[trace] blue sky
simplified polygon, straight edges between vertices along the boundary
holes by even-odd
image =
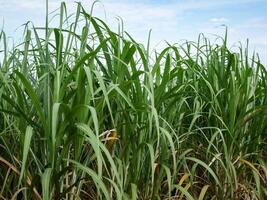
[[[158,48],[164,47],[164,40],[173,43],[181,43],[185,40],[191,40],[196,41],[198,34],[203,33],[212,40],[216,39],[213,34],[223,36],[225,29],[222,24],[228,25],[229,44],[233,46],[238,45],[238,42],[245,44],[246,39],[249,38],[251,50],[259,53],[265,64],[267,64],[267,0],[185,0],[172,0],[168,1],[160,0],[137,0],[133,1],[127,0],[102,0],[101,3],[97,4],[93,14],[104,19],[115,29],[117,25],[116,16],[120,16],[124,21],[125,29],[141,42],[146,42],[149,30],[152,29],[152,46]],[[19,31],[14,31],[21,25],[27,21],[32,21],[37,25],[43,25],[45,12],[45,0],[0,0],[0,23],[9,36],[18,39]],[[50,0],[49,2],[51,11],[59,7],[61,0]],[[70,12],[74,11],[75,5],[74,0],[66,0]],[[89,10],[93,1],[87,0],[82,0],[83,5]]]

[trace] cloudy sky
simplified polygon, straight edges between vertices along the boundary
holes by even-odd
[[[214,39],[213,34],[223,36],[225,31],[223,24],[228,27],[229,41],[230,45],[237,46],[241,41],[244,45],[247,38],[250,40],[250,49],[259,53],[265,64],[267,64],[267,0],[175,0],[171,0],[167,1],[163,0],[137,0],[133,1],[129,0],[103,0],[96,4],[93,14],[106,20],[114,28],[118,25],[117,16],[120,16],[124,22],[124,29],[136,38],[139,42],[146,42],[149,30],[152,29],[152,46],[159,48],[163,46],[165,40],[171,43],[181,43],[185,40],[191,40],[196,41],[198,34],[203,33],[210,38]],[[18,38],[20,26],[27,21],[32,21],[37,25],[43,25],[45,17],[45,0],[0,0],[0,24],[11,38]],[[49,6],[51,12],[59,7],[61,0],[49,0]],[[70,12],[74,11],[75,7],[75,0],[66,0]],[[83,6],[89,10],[93,2],[89,0],[82,0]]]

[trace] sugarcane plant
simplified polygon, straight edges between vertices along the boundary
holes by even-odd
[[[58,26],[52,26],[49,22],[50,16],[47,11],[45,27],[37,27],[31,22],[24,24],[24,42],[10,47],[3,29],[0,36],[0,199],[72,200],[77,199],[130,200],[147,199],[199,199],[267,199],[267,75],[266,68],[261,62],[257,54],[248,55],[248,46],[240,46],[238,51],[232,51],[227,42],[227,33],[213,45],[202,33],[196,42],[186,42],[180,45],[171,45],[166,42],[166,48],[161,51],[149,50],[149,44],[140,44],[119,26],[119,31],[115,32],[102,20],[93,16],[93,5],[91,11],[86,11],[79,2],[75,14],[68,15],[66,4],[62,2],[57,16]]]

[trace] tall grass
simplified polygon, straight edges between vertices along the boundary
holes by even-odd
[[[1,48],[0,89],[0,199],[64,199],[68,200],[81,199],[199,199],[267,199],[267,164],[266,160],[267,124],[267,82],[266,69],[255,54],[249,57],[247,47],[240,47],[240,52],[232,52],[227,45],[227,37],[221,39],[222,43],[213,45],[202,34],[196,43],[188,42],[181,45],[168,45],[160,52],[150,52],[148,48],[138,43],[126,32],[115,33],[102,20],[92,16],[78,2],[76,14],[67,16],[66,5],[61,3],[58,27],[36,27],[29,22],[25,27],[25,41],[12,49],[8,48],[6,36],[3,30],[0,35]]]

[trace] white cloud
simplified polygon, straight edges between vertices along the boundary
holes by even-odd
[[[210,22],[217,23],[224,23],[228,22],[228,19],[223,17],[219,18],[212,18],[211,17]]]

